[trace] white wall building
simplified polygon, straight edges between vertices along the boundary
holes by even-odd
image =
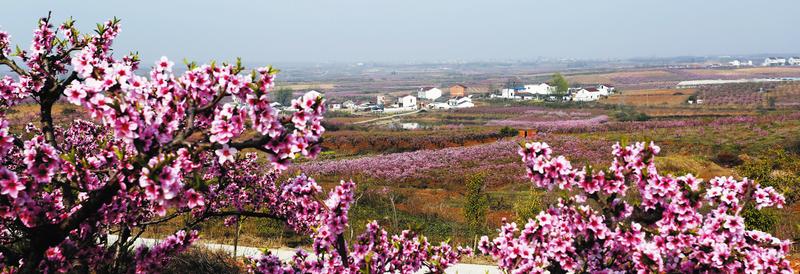
[[[500,98],[512,99],[515,98],[516,94],[516,89],[510,88],[505,88],[501,90]]]
[[[421,99],[435,100],[441,97],[442,95],[442,90],[438,89],[439,88],[428,87],[424,87],[419,89],[417,96]]]
[[[800,66],[800,57],[790,57],[788,60],[788,65],[795,66]]]
[[[762,64],[762,66],[781,66],[785,65],[787,61],[785,58],[779,57],[769,57],[765,59],[765,60]]]
[[[734,60],[727,63],[729,64],[727,65],[735,67],[746,66],[753,66],[753,64],[752,60],[742,61],[738,60]]]
[[[411,95],[407,95],[398,99],[399,107],[405,109],[417,109],[417,98]]]
[[[451,108],[470,108],[475,106],[473,102],[472,101],[471,97],[459,97],[457,98],[453,98],[449,100],[448,99],[447,105]]]
[[[615,87],[611,85],[607,84],[601,84],[597,86],[597,89],[601,92],[601,96],[607,96],[614,92],[615,91]]]
[[[525,92],[533,94],[543,95],[547,95],[555,93],[557,87],[553,86],[548,85],[550,84],[544,83],[539,83],[541,84],[529,85],[525,85],[524,88],[523,92]]]
[[[573,91],[572,100],[575,101],[584,101],[582,102],[591,101],[595,101],[599,99],[601,95],[601,91],[599,89],[595,88],[581,88]]]

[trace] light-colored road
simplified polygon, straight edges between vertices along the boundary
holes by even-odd
[[[486,265],[466,264],[460,263],[446,270],[446,273],[453,274],[498,274],[503,273],[495,266]],[[253,247],[249,247],[239,246],[237,249],[237,256],[250,256],[254,257],[262,254],[261,249]],[[221,250],[233,254],[234,247],[230,245],[207,243],[202,243],[198,245],[201,245],[211,250]],[[294,250],[286,249],[271,249],[272,253],[277,255],[282,260],[287,261],[291,259],[295,252]],[[134,246],[138,246],[142,245],[149,246],[153,246],[160,241],[156,239],[140,238],[135,242]],[[117,240],[117,235],[108,235],[109,242],[113,242]],[[424,271],[418,271],[419,274],[424,273]]]

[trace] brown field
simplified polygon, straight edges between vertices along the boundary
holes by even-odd
[[[773,91],[769,93],[769,96],[774,97],[777,107],[791,107],[795,108],[800,107],[800,84],[786,84],[784,85],[780,85]]]
[[[641,90],[625,91],[624,93],[612,95],[607,98],[600,101],[600,103],[611,104],[622,104],[636,106],[678,106],[684,104],[688,99],[690,95],[695,93],[694,89],[677,90],[669,89],[656,89],[654,90]]]
[[[682,117],[705,116],[729,116],[752,115],[756,114],[755,110],[739,109],[717,109],[705,107],[701,108],[692,108],[684,107],[680,108],[664,107],[652,108],[654,107],[647,107],[643,108],[639,108],[638,110],[652,117]]]
[[[646,78],[664,78],[673,76],[673,73],[662,70],[644,70],[640,71],[629,71],[600,74],[579,75],[565,76],[570,83],[580,83],[582,84],[599,83],[620,84],[616,79],[627,77]]]
[[[337,86],[336,85],[332,83],[306,83],[302,84],[279,85],[278,88],[288,88],[294,90],[312,90],[310,89],[319,90],[328,90],[333,89]]]

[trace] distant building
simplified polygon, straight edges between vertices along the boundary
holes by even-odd
[[[382,95],[378,95],[376,99],[376,104],[381,106],[386,104],[386,97]]]
[[[417,96],[421,99],[435,100],[441,97],[442,95],[442,90],[439,89],[434,87],[423,87],[419,89]]]
[[[599,99],[601,95],[602,94],[600,90],[594,87],[590,88],[580,88],[573,90],[572,100],[575,101],[595,101]]]
[[[753,62],[751,60],[743,61],[738,60],[734,60],[727,63],[729,64],[727,65],[735,67],[746,66],[753,66]]]
[[[342,108],[349,109],[355,109],[356,105],[352,100],[347,100],[342,103]]]
[[[785,65],[787,61],[785,58],[779,57],[769,57],[765,59],[765,60],[762,64],[762,66],[783,66]]]
[[[417,97],[415,97],[411,95],[407,95],[398,99],[398,103],[400,108],[409,109],[417,109]]]
[[[514,99],[519,99],[517,98],[521,95],[520,94],[524,89],[524,87],[516,87],[512,88],[505,88],[500,90],[500,94],[492,94],[491,97],[493,98]]]
[[[539,95],[548,95],[552,94],[556,92],[556,87],[554,86],[550,86],[549,84],[545,83],[539,83],[541,84],[530,85],[526,85],[524,86],[524,90],[522,92]]]
[[[333,111],[337,110],[341,110],[342,108],[342,104],[337,102],[330,102],[328,108]]]
[[[467,96],[467,86],[459,84],[457,84],[450,87],[450,97],[462,97]]]
[[[447,103],[450,108],[470,108],[475,106],[470,97],[458,97],[456,98],[451,98]]]
[[[597,87],[597,88],[601,93],[602,96],[607,96],[615,92],[615,88],[613,85],[607,84],[599,84]]]
[[[800,57],[790,57],[788,60],[788,65],[795,66],[800,66]]]

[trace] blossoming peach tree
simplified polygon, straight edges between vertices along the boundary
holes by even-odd
[[[115,58],[110,47],[119,30],[119,20],[107,21],[91,35],[80,35],[71,20],[55,28],[48,17],[40,20],[29,50],[11,51],[8,33],[0,32],[0,62],[18,76],[0,78],[0,268],[5,272],[35,273],[42,272],[156,273],[170,257],[188,248],[198,237],[199,224],[212,218],[225,218],[228,224],[243,216],[277,219],[314,240],[311,253],[299,250],[290,261],[283,261],[269,252],[250,261],[251,273],[413,273],[423,269],[439,273],[472,251],[444,243],[435,245],[410,231],[391,236],[374,221],[350,244],[343,235],[355,189],[354,183],[343,181],[323,198],[322,188],[312,179],[303,175],[281,182],[277,176],[296,156],[313,157],[320,151],[324,100],[319,93],[309,93],[293,101],[290,113],[282,114],[270,106],[269,95],[277,71],[267,66],[245,73],[241,64],[190,65],[180,77],[173,74],[173,63],[164,57],[155,63],[147,77],[136,75],[140,62],[136,54]],[[547,144],[530,143],[520,150],[535,186],[567,188],[579,193],[541,213],[521,229],[515,224],[504,224],[497,239],[482,238],[480,249],[497,260],[499,268],[514,273],[543,272],[682,272],[686,271],[735,272],[791,272],[786,257],[789,244],[762,232],[746,230],[739,214],[745,202],[755,202],[758,207],[783,205],[782,195],[749,181],[718,177],[705,184],[689,175],[677,178],[659,175],[652,161],[659,147],[640,144],[613,149],[616,159],[607,172],[573,168],[563,157],[553,158]],[[135,240],[151,226],[179,217],[187,218],[186,225],[157,245],[134,247]],[[5,113],[18,103],[38,103],[40,126],[28,125],[23,132],[11,132]],[[92,121],[77,120],[64,127],[53,124],[53,106],[62,98],[87,110]],[[256,152],[266,156],[266,164],[259,160]]]
[[[349,206],[353,199],[354,183],[344,181],[321,200],[321,188],[313,179],[302,176],[283,182],[277,182],[277,174],[298,156],[314,157],[320,150],[324,101],[320,94],[311,92],[293,101],[289,113],[282,114],[270,105],[269,96],[277,71],[267,66],[246,73],[240,62],[204,65],[189,64],[182,76],[173,74],[173,62],[163,57],[154,64],[147,77],[136,74],[141,62],[135,54],[116,58],[111,47],[121,24],[115,19],[98,25],[94,33],[81,36],[71,19],[55,28],[49,16],[40,20],[29,49],[12,51],[8,34],[0,31],[0,62],[18,77],[4,76],[0,82],[0,268],[5,272],[34,273],[45,272],[156,273],[169,257],[188,248],[198,237],[199,224],[211,218],[227,218],[226,223],[236,222],[242,216],[281,220],[297,232],[311,235],[314,241],[314,257],[299,252],[291,269],[309,272],[354,272],[360,269],[416,271],[425,266],[434,270],[444,269],[469,250],[455,249],[446,244],[434,245],[410,232],[391,237],[373,222],[351,247],[343,237]],[[149,247],[133,247],[134,241],[149,227],[181,216],[188,219],[185,226],[157,245]],[[36,103],[39,107],[40,126],[28,125],[25,132],[12,133],[5,115],[10,108],[19,103]],[[85,109],[92,121],[77,120],[63,127],[54,124],[53,107],[62,98]],[[260,269],[273,265],[273,257],[266,255],[258,262]],[[266,155],[266,164],[257,159],[257,152]]]
[[[736,180],[730,177],[717,177],[705,183],[691,175],[678,177],[659,175],[653,159],[661,149],[653,144],[638,143],[624,147],[618,144],[613,147],[614,160],[606,172],[589,168],[575,169],[563,156],[553,157],[551,148],[545,143],[530,143],[521,148],[520,153],[528,171],[528,176],[537,187],[571,190],[577,194],[568,199],[563,199],[520,227],[514,223],[507,223],[502,226],[497,237],[492,240],[485,236],[480,240],[479,249],[493,257],[500,268],[511,273],[578,272],[621,273],[792,273],[789,262],[786,258],[791,242],[783,241],[761,231],[747,230],[740,215],[745,203],[755,203],[756,208],[771,206],[783,207],[784,198],[771,187],[762,187],[748,179]]]

